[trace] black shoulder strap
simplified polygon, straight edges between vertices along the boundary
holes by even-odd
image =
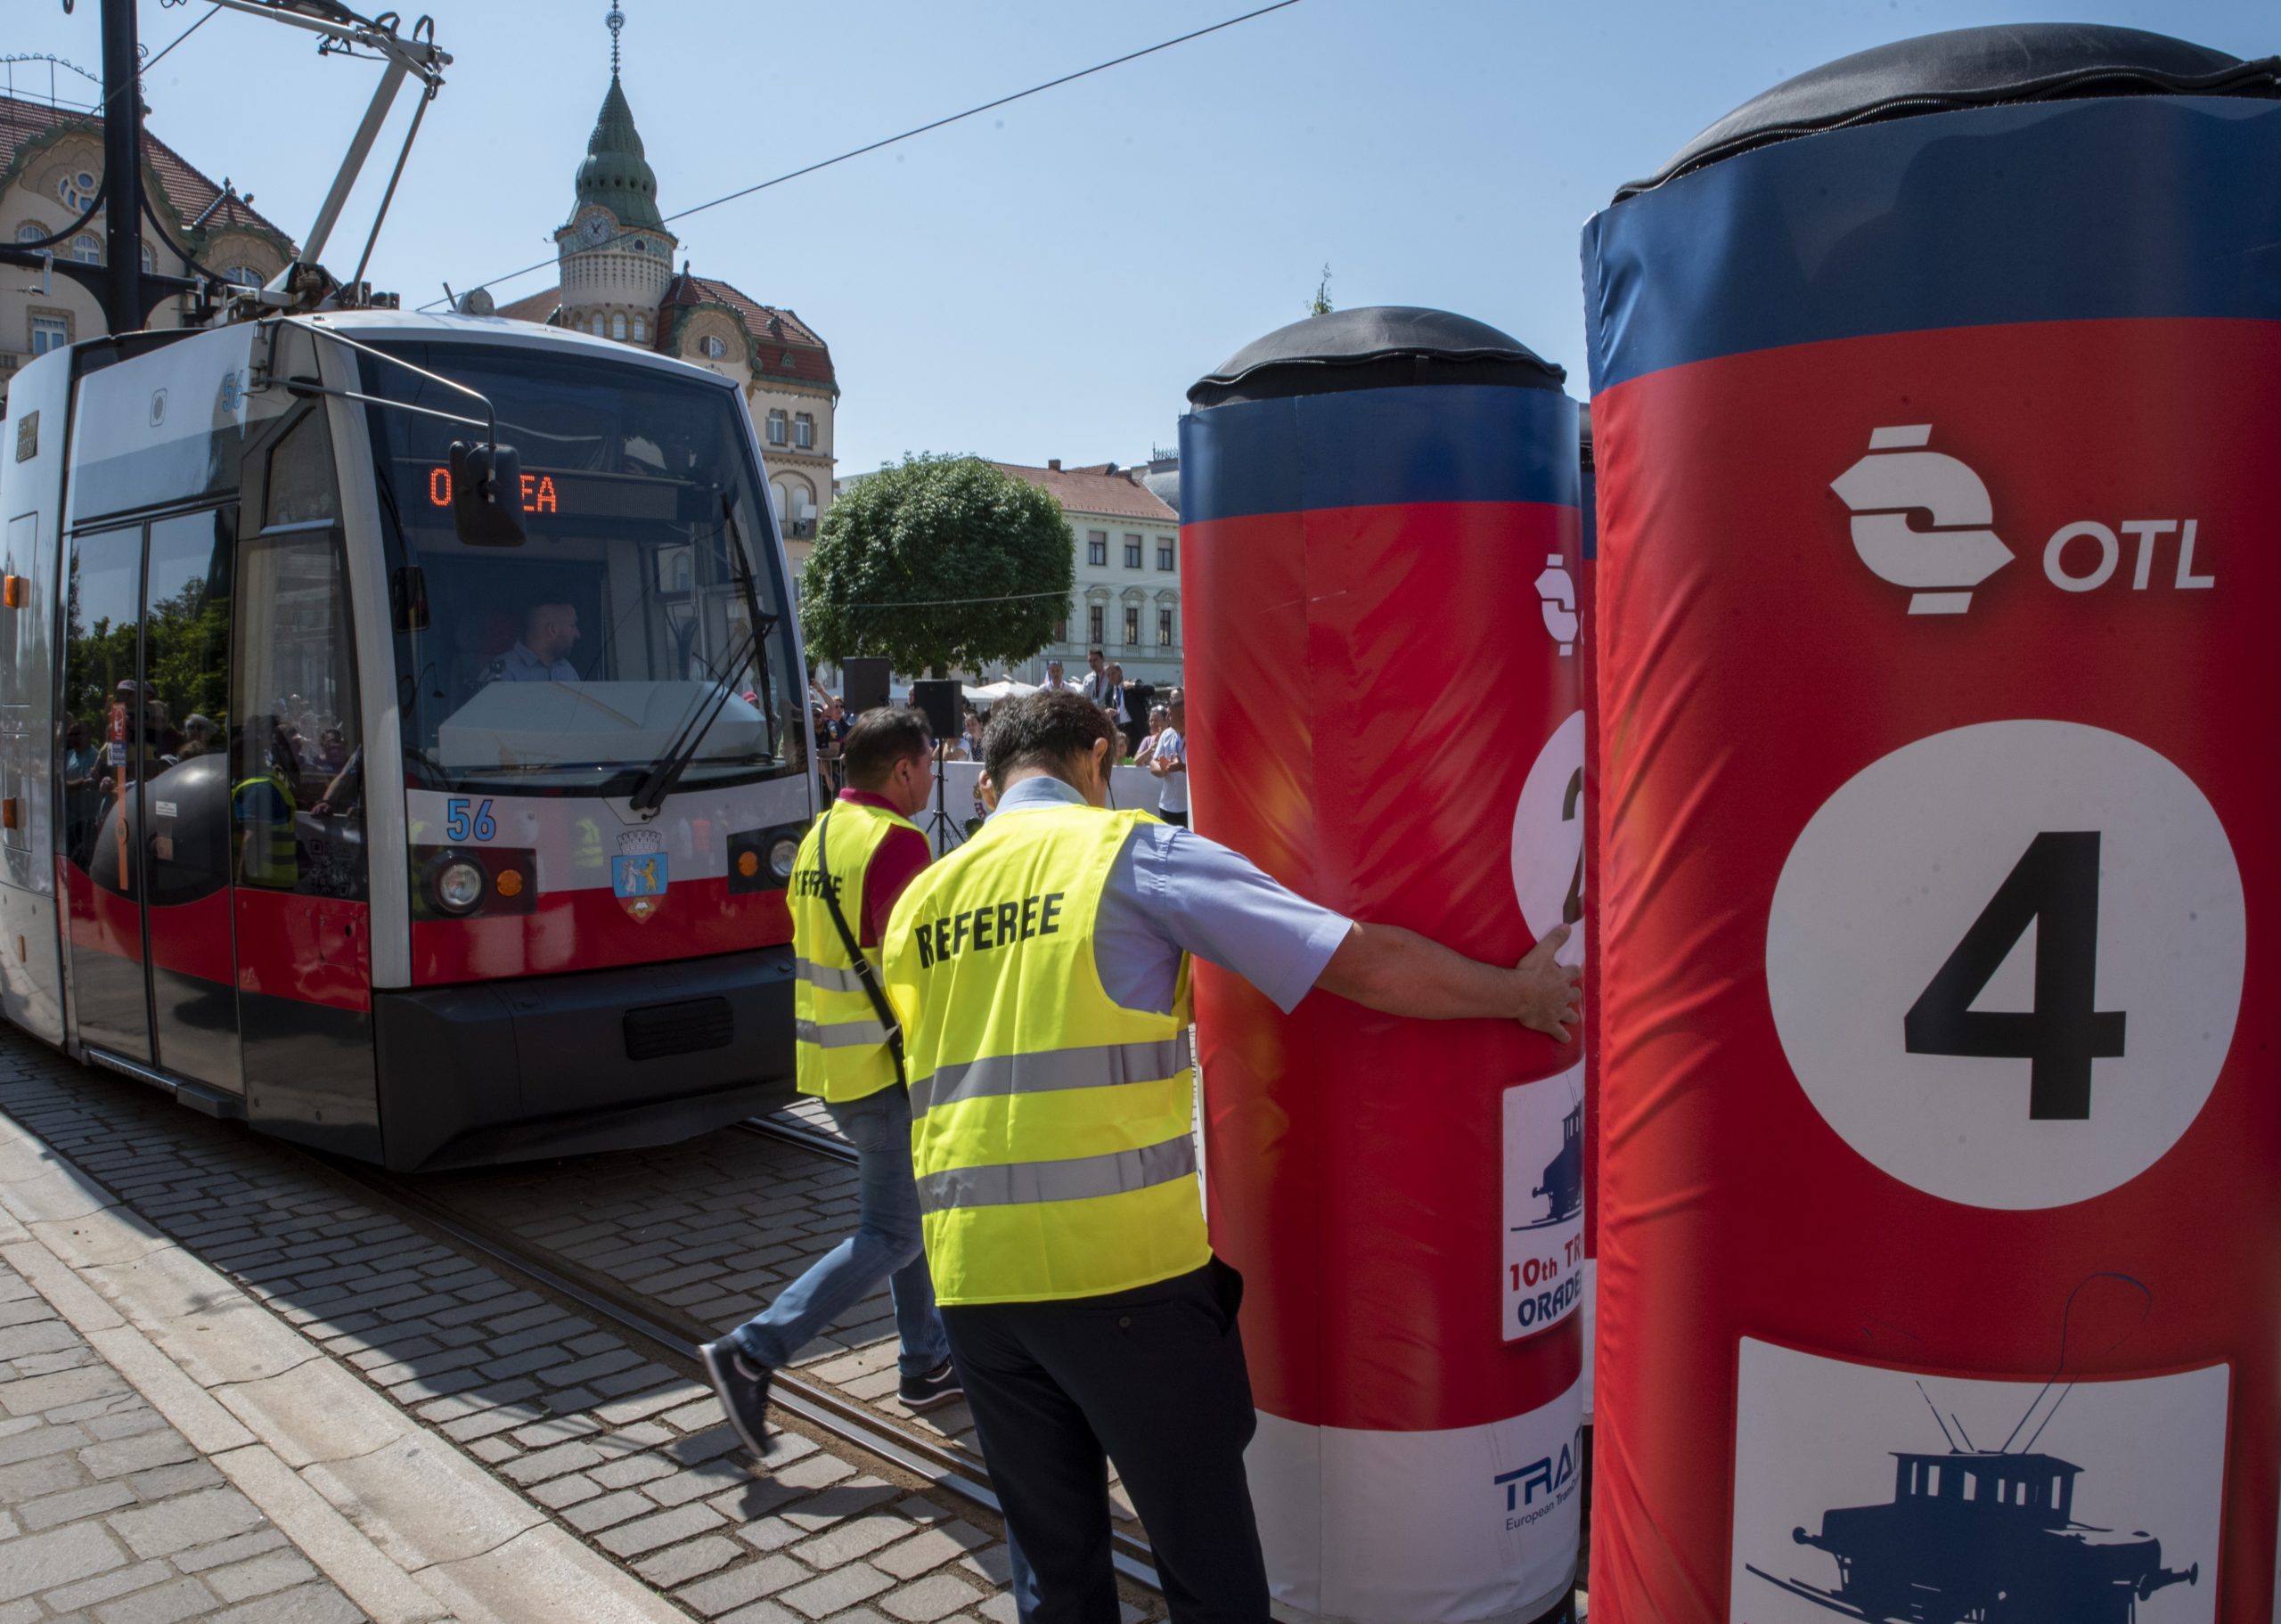
[[[830,880],[825,856],[830,808],[827,808],[817,826],[818,889],[879,1019],[887,1034],[887,1045],[893,1059],[898,1085],[905,1085],[902,1033],[871,961],[865,957],[843,912]]]

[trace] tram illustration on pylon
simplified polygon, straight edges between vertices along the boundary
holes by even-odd
[[[1583,1107],[1580,1099],[1565,1116],[1562,1126],[1563,1147],[1543,1171],[1541,1184],[1531,1191],[1533,1196],[1548,1201],[1550,1210],[1547,1217],[1530,1228],[1568,1220],[1581,1213],[1583,1200],[1582,1123]]]
[[[1792,1539],[1834,1557],[1838,1577],[1834,1590],[1749,1567],[1759,1579],[1843,1616],[1884,1624],[2136,1624],[2138,1605],[2171,1586],[2198,1582],[2199,1563],[2180,1571],[2163,1567],[2161,1540],[2145,1530],[2117,1531],[2076,1522],[2073,1514],[2076,1481],[2084,1468],[2050,1454],[1974,1449],[1968,1438],[1944,1452],[1894,1452],[1895,1486],[1891,1503],[1826,1509],[1818,1532],[1795,1527]]]

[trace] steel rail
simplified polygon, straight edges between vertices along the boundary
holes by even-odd
[[[326,1159],[328,1166],[410,1212],[459,1246],[475,1252],[702,1371],[699,1338],[706,1330],[676,1313],[564,1272],[543,1248],[454,1211],[444,1203],[381,1170]],[[768,1402],[849,1444],[1000,1516],[1004,1515],[985,1464],[962,1449],[906,1432],[820,1383],[784,1369],[773,1372]],[[1112,1561],[1118,1573],[1161,1594],[1149,1546],[1143,1538],[1112,1529]],[[737,1126],[844,1161],[854,1161],[853,1149],[813,1130],[781,1130],[774,1123],[748,1122]]]

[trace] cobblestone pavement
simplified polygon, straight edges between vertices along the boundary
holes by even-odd
[[[751,1470],[708,1391],[580,1316],[429,1238],[307,1158],[234,1125],[213,1122],[134,1082],[78,1066],[20,1033],[0,1029],[0,1107],[421,1421],[459,1443],[549,1515],[699,1617],[748,1624],[1012,1624],[1002,1542],[960,1502],[876,1475],[866,1458],[783,1429],[762,1469]],[[457,1206],[486,1193],[511,1206],[548,1179],[612,1211],[583,1239],[566,1224],[546,1230],[548,1245],[634,1275],[719,1322],[748,1310],[791,1267],[832,1242],[854,1210],[853,1171],[747,1134],[717,1134],[673,1152],[634,1154],[429,1180]],[[845,1328],[825,1358],[873,1358],[863,1347],[888,1330],[880,1321]],[[1161,1614],[1133,1592],[1124,1611],[1128,1624]],[[670,1182],[709,1169],[707,1188]]]
[[[348,1624],[365,1616],[190,1444],[21,1276],[0,1261],[0,1624],[92,1619],[102,1624]]]

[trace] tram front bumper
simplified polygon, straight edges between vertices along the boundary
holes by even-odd
[[[396,1171],[432,1170],[670,1143],[785,1104],[793,1096],[793,955],[789,947],[773,947],[699,959],[374,994],[372,1009],[385,1164]]]

